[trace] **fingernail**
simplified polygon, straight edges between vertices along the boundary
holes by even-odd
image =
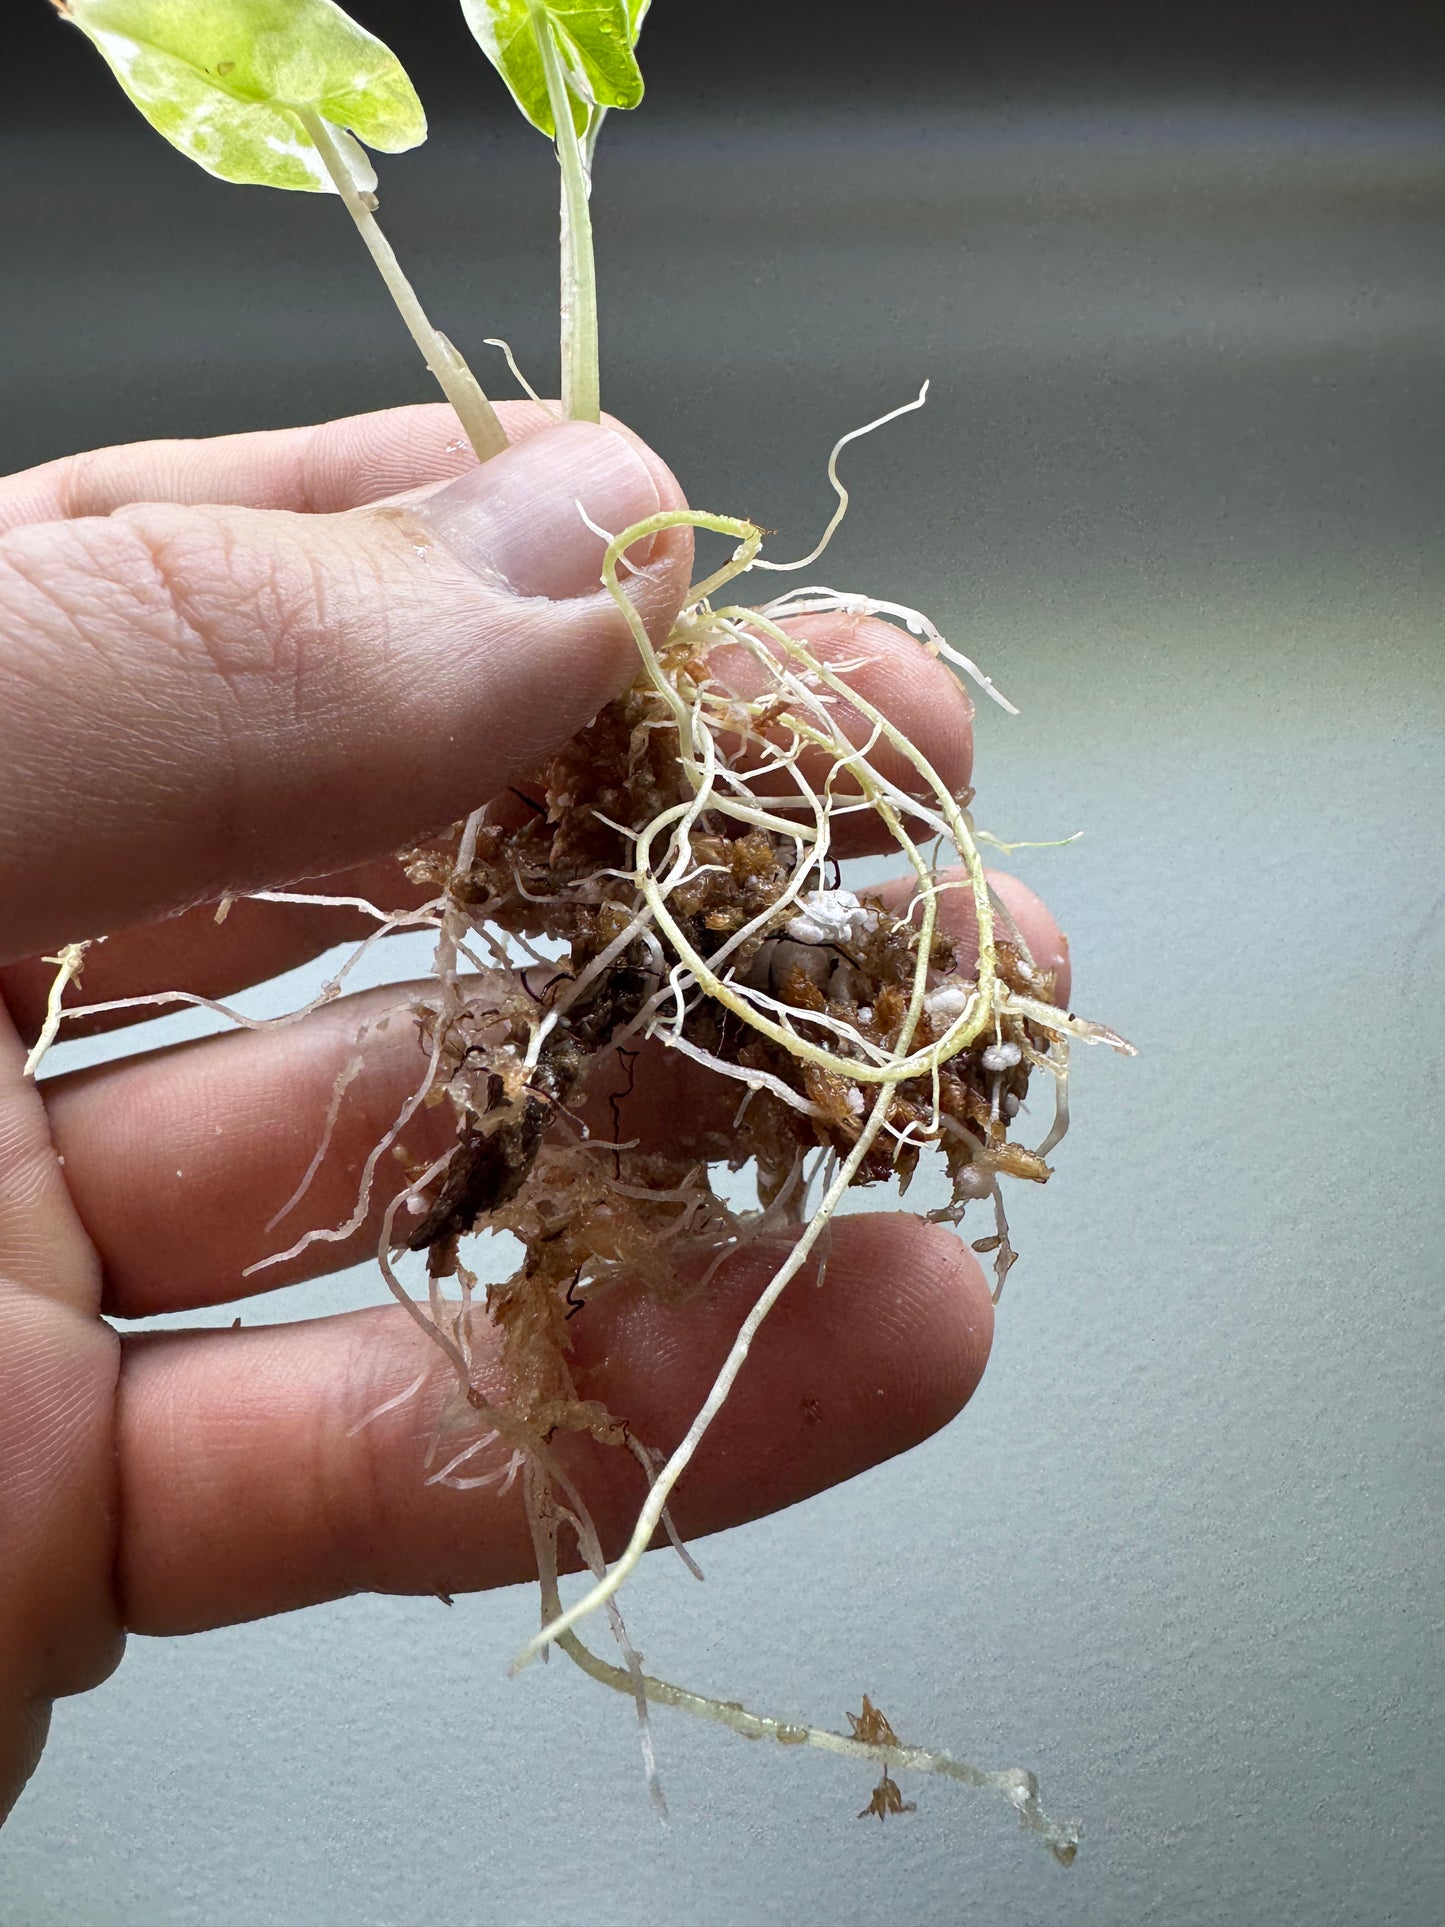
[[[660,493],[644,460],[623,437],[594,423],[570,422],[531,435],[418,504],[413,512],[453,553],[494,584],[519,597],[572,598],[598,591],[606,543],[588,526],[578,508],[611,536],[659,511]],[[635,569],[645,566],[652,539],[637,543],[626,558]]]

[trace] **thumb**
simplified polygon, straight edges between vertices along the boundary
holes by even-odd
[[[636,672],[636,650],[623,615],[599,585],[604,543],[581,516],[612,532],[683,501],[671,474],[639,443],[608,427],[573,422],[533,435],[425,499],[331,515],[142,503],[107,516],[21,527],[0,539],[0,961],[239,891],[352,866],[455,819],[502,789],[594,715]],[[626,590],[655,637],[670,628],[686,589],[691,543],[683,529],[635,545]]]

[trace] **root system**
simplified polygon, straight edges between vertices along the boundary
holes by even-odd
[[[423,1070],[405,1107],[366,1162],[355,1211],[344,1225],[309,1232],[271,1264],[318,1239],[348,1237],[367,1216],[380,1162],[421,1106],[449,1106],[455,1142],[395,1196],[385,1214],[378,1258],[390,1289],[450,1362],[455,1379],[423,1477],[458,1488],[520,1481],[540,1574],[544,1621],[517,1664],[556,1644],[591,1676],[633,1697],[649,1779],[660,1804],[648,1706],[676,1705],[745,1734],[851,1754],[884,1767],[864,1816],[912,1812],[891,1773],[919,1769],[1000,1791],[1061,1861],[1073,1859],[1078,1829],[1049,1820],[1028,1772],[985,1772],[901,1741],[867,1698],[848,1735],[764,1717],[644,1674],[614,1596],[660,1530],[674,1540],[667,1501],[739,1374],[759,1325],[817,1247],[845,1190],[887,1183],[905,1191],[923,1158],[939,1162],[949,1195],[931,1218],[957,1224],[972,1207],[990,1214],[975,1249],[991,1256],[997,1297],[1013,1261],[1002,1181],[1044,1182],[1067,1123],[1068,1048],[1072,1039],[1127,1044],[1064,1010],[984,874],[967,794],[956,794],[849,678],[782,625],[790,614],[857,611],[889,617],[1012,707],[918,612],[814,586],[750,609],[720,599],[729,582],[761,563],[759,530],[728,518],[681,512],[655,516],[609,542],[602,576],[635,635],[641,667],[635,683],[515,790],[404,859],[429,899],[419,912],[375,913],[379,930],[431,926],[438,931],[433,990],[416,1008]],[[686,1434],[666,1459],[632,1434],[627,1417],[578,1392],[569,1369],[570,1319],[624,1277],[675,1303],[685,1278],[700,1293],[730,1255],[762,1239],[784,1253]],[[619,1136],[596,1136],[576,1115],[600,1064],[630,1066],[644,1043],[677,1051],[736,1094],[731,1124],[706,1155],[678,1155]],[[635,541],[684,522],[734,541],[730,562],[697,588],[665,643],[655,649],[626,595],[626,552]],[[609,1566],[586,1501],[555,1447],[570,1432],[635,1455],[649,1487],[626,1551]],[[845,888],[835,846],[845,820],[866,811],[882,822],[914,884],[907,903]],[[480,1291],[462,1256],[463,1240],[481,1230],[513,1233],[525,1255],[513,1277]],[[506,1398],[485,1396],[472,1368],[480,1320],[499,1333]],[[961,957],[939,921],[947,889],[967,892],[978,939]],[[1023,1100],[1035,1076],[1052,1088],[1054,1121],[1038,1143],[1020,1141]],[[56,1031],[84,946],[64,952],[39,1055]],[[581,1642],[576,1627],[604,1609],[622,1660],[614,1666]],[[323,1139],[289,1211],[320,1164],[346,1088],[363,1062],[364,1038],[338,1080]],[[393,1262],[401,1251],[426,1253],[427,1298],[414,1299]],[[576,1556],[593,1576],[589,1590],[564,1609],[557,1575]],[[502,1468],[479,1473],[473,1461],[501,1443]],[[752,1174],[755,1202],[737,1204],[738,1173]],[[307,1008],[339,994],[344,969]],[[417,1393],[425,1373],[386,1407]]]

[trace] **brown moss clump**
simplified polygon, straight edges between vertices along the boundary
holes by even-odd
[[[709,995],[691,998],[674,1034],[741,1081],[725,1165],[754,1168],[762,1215],[748,1222],[714,1193],[707,1165],[618,1142],[599,1147],[572,1118],[598,1063],[635,1040],[683,962],[665,935],[637,931],[633,850],[640,831],[691,800],[674,725],[654,690],[639,687],[616,701],[476,826],[469,863],[456,867],[462,825],[437,846],[409,853],[412,878],[448,892],[472,925],[567,944],[565,962],[531,969],[524,983],[499,996],[494,978],[478,994],[420,1012],[424,1042],[441,1048],[438,1087],[457,1112],[457,1150],[405,1245],[428,1252],[433,1277],[455,1274],[459,1239],[482,1225],[515,1233],[527,1252],[522,1270],[486,1295],[502,1340],[514,1422],[543,1439],[560,1426],[621,1443],[625,1426],[572,1392],[566,1369],[570,1320],[591,1294],[622,1274],[675,1297],[680,1260],[730,1253],[761,1223],[800,1223],[806,1199],[801,1170],[812,1153],[841,1162],[856,1148],[876,1090],[798,1055]],[[797,846],[785,833],[703,815],[687,839],[670,905],[695,949],[706,954],[746,930],[727,960],[731,978],[770,999],[800,1036],[880,1056],[900,1046],[920,957],[918,919],[890,913],[879,899],[824,891],[815,914],[786,898],[798,866]],[[1050,1166],[1008,1136],[1036,1065],[1053,1041],[1034,1021],[1013,1016],[975,1047],[892,1087],[883,1124],[851,1182],[909,1184],[926,1148],[939,1150],[952,1186],[948,1217],[993,1191],[999,1174],[1045,1181]],[[996,941],[998,978],[1025,998],[1053,989],[1011,937]],[[925,1002],[912,1045],[935,1044],[956,1014],[956,993]],[[930,979],[949,984],[958,961],[950,939],[935,932],[926,958]],[[540,1021],[556,1016],[525,1074],[519,1071]]]

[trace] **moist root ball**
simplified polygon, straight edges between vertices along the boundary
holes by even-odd
[[[949,1203],[931,1215],[956,1222],[979,1199],[995,1202],[994,1259],[998,1286],[1012,1261],[998,1180],[1048,1178],[1046,1156],[1011,1137],[1036,1071],[1064,1090],[1068,1026],[1048,1002],[1054,988],[983,881],[966,805],[853,689],[767,614],[696,601],[657,653],[644,642],[638,681],[515,789],[432,845],[407,853],[408,871],[446,903],[457,955],[490,943],[498,960],[542,940],[564,955],[515,974],[464,975],[440,961],[437,996],[418,1011],[432,1072],[428,1102],[449,1102],[456,1117],[456,1149],[416,1197],[405,1247],[426,1252],[433,1283],[460,1273],[459,1240],[482,1228],[514,1233],[526,1254],[517,1275],[487,1291],[486,1308],[503,1335],[508,1431],[524,1451],[568,1427],[623,1442],[626,1422],[575,1396],[567,1366],[571,1320],[590,1298],[625,1276],[674,1301],[680,1275],[707,1282],[725,1257],[759,1236],[816,1222],[819,1189],[895,1182],[905,1191],[925,1153],[938,1156],[950,1183]],[[610,1100],[611,1135],[582,1122],[589,1081],[604,1063],[609,1087],[648,1039],[684,1054],[728,1092],[731,1121],[714,1158],[671,1154],[629,1136],[625,1100]],[[832,848],[840,819],[862,810],[881,816],[916,882],[902,913],[846,888]],[[964,862],[977,930],[966,978],[939,914],[941,879],[918,845],[947,838]],[[758,1204],[741,1210],[713,1187],[722,1169],[751,1176]],[[881,742],[914,779],[903,790],[870,760]],[[746,693],[728,677],[746,664]]]

